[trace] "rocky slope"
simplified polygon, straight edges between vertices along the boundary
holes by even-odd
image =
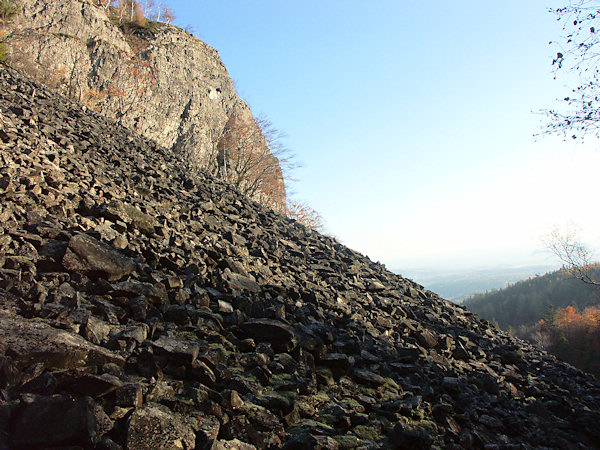
[[[0,71],[0,410],[0,448],[239,448],[335,449],[342,448],[592,448],[600,445],[600,385],[595,379],[493,328],[490,324],[334,241],[264,208],[203,173],[190,177],[179,155],[79,107],[2,67]]]
[[[178,152],[185,150],[192,169],[199,167],[215,171],[217,162],[216,152],[226,124],[234,111],[250,124],[254,125],[252,114],[246,103],[237,96],[231,79],[216,50],[178,27],[153,22],[141,27],[111,19],[104,9],[91,0],[54,1],[50,0],[15,0],[19,12],[8,27],[8,34],[5,40],[9,50],[8,61],[31,76],[92,108],[101,112],[140,134]],[[270,191],[277,197],[269,202],[279,211],[284,211],[285,193],[281,171],[279,171],[279,189]]]

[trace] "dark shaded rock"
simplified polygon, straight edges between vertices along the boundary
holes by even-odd
[[[109,246],[86,234],[79,234],[72,237],[69,242],[69,246],[63,258],[62,263],[67,270],[105,277],[109,280],[117,280],[131,273],[135,268],[134,262]]]
[[[404,348],[396,348],[395,351],[397,355],[398,361],[402,363],[410,363],[415,362],[421,357],[421,351],[417,348],[413,348],[408,347]]]
[[[127,407],[140,407],[143,402],[143,397],[142,388],[139,383],[128,383],[117,389],[115,393],[115,402],[118,406]]]
[[[95,439],[96,422],[95,420],[93,402],[89,399],[74,400],[68,396],[53,396],[51,397],[26,397],[12,421],[10,444],[14,448],[44,447],[63,446],[80,446],[86,448],[93,446]]]
[[[330,368],[334,377],[337,378],[347,373],[350,367],[350,363],[347,356],[341,353],[329,353],[319,358],[319,364],[322,364]]]
[[[241,327],[247,336],[259,341],[271,343],[274,349],[276,348],[281,352],[288,352],[292,350],[296,347],[297,343],[296,333],[292,327],[278,320],[266,319],[253,319],[242,324]]]
[[[385,383],[385,379],[381,376],[375,373],[365,370],[359,369],[355,369],[353,373],[354,377],[358,382],[374,386],[378,386]]]
[[[284,449],[289,450],[335,450],[339,449],[339,444],[332,437],[326,436],[313,435],[308,433],[303,433],[292,436],[293,437],[285,442]]]
[[[394,427],[389,437],[392,448],[399,449],[428,449],[432,447],[433,443],[433,438],[426,432],[416,427],[406,423],[398,422]]]
[[[129,297],[136,297],[140,296],[147,297],[153,304],[164,304],[168,299],[168,295],[165,287],[163,283],[156,283],[154,284],[146,282],[141,282],[133,280],[121,281],[123,282],[113,283],[111,286],[113,290],[112,295],[116,296],[123,295]]]
[[[196,380],[210,387],[214,385],[216,381],[216,377],[213,371],[203,362],[199,360],[195,360],[192,364],[192,377]]]
[[[58,379],[57,384],[57,389],[61,392],[67,392],[74,393],[81,396],[88,396],[94,398],[103,396],[118,389],[122,386],[122,382],[114,376],[109,374],[96,375],[90,374],[74,375],[62,373]]]

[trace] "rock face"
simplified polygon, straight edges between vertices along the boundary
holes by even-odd
[[[246,103],[237,96],[231,79],[216,50],[180,28],[166,24],[152,23],[145,28],[120,23],[109,18],[104,9],[91,0],[54,1],[50,0],[16,0],[20,12],[14,20],[6,40],[10,65],[23,70],[31,76],[113,119],[164,147],[186,153],[190,170],[202,168],[215,172],[217,168],[217,146],[222,137],[224,128],[234,111],[246,122],[255,126],[252,114]],[[275,210],[284,211],[285,188],[269,192],[269,199]],[[278,186],[283,187],[283,179],[279,170]]]
[[[494,328],[489,323],[334,241],[266,209],[204,173],[190,176],[184,158],[36,85],[3,66],[0,75],[0,448],[245,448],[331,449],[372,448],[591,448],[600,447],[600,385],[597,380]]]

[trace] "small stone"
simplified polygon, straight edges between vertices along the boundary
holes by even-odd
[[[381,376],[367,370],[355,369],[354,372],[354,376],[359,382],[363,384],[367,384],[377,386],[381,385],[385,383],[385,379]]]

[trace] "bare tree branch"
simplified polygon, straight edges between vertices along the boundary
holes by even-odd
[[[549,121],[541,134],[558,134],[575,139],[584,137],[588,135],[600,136],[600,73],[597,66],[600,61],[600,4],[597,0],[571,0],[567,6],[548,10],[557,15],[557,20],[562,21],[565,34],[560,41],[551,41],[550,44],[557,45],[557,53],[552,62],[556,78],[559,71],[575,72],[579,75],[580,85],[572,89],[571,95],[562,98],[563,107],[541,110],[542,114],[548,117]]]
[[[600,282],[593,279],[590,274],[589,268],[592,263],[592,253],[579,239],[579,230],[572,228],[565,230],[560,230],[556,227],[544,240],[545,247],[549,250],[563,262],[564,268],[572,274],[575,278],[580,280],[587,284],[596,286],[600,286]]]

